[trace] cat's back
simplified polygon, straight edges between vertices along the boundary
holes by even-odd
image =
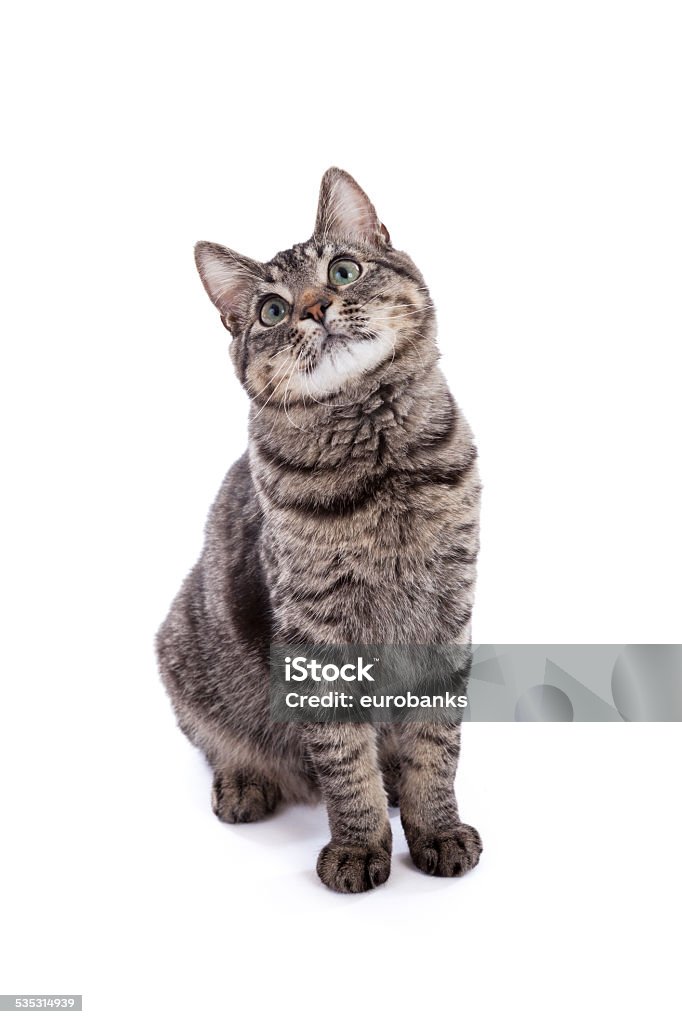
[[[223,653],[230,642],[254,641],[260,645],[270,637],[270,602],[263,580],[258,552],[262,523],[262,513],[251,475],[248,453],[244,453],[227,472],[207,517],[204,544],[200,557],[184,581],[157,636],[157,651],[162,655],[164,651],[191,650],[193,656],[202,658]]]

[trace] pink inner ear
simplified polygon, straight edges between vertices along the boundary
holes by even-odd
[[[320,202],[318,209],[317,230],[323,237],[330,236],[340,239],[356,239],[360,241],[369,241],[380,234],[388,242],[388,232],[381,225],[371,201],[351,176],[342,171],[330,169],[323,179]]]
[[[218,309],[224,322],[229,322],[240,314],[247,299],[253,279],[257,276],[257,265],[233,252],[222,247],[208,243],[199,243],[196,248],[197,266],[204,286],[212,301]]]

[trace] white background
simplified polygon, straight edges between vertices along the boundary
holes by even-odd
[[[486,492],[475,637],[480,642],[670,643],[680,640],[679,366],[682,179],[680,6],[658,2],[269,4],[67,3],[8,4],[2,26],[2,203],[3,653],[0,731],[0,992],[82,992],[90,1021],[220,1021],[292,1016],[303,1022],[372,1018],[480,1021],[679,1020],[674,981],[680,920],[679,725],[471,725],[466,732],[458,789],[463,815],[481,828],[486,849],[478,870],[461,880],[430,879],[412,870],[396,817],[394,871],[385,888],[359,897],[336,897],[317,883],[313,863],[327,833],[323,809],[290,809],[257,826],[221,827],[209,812],[209,773],[174,725],[151,655],[153,633],[201,544],[204,516],[226,468],[244,448],[247,405],[230,370],[226,335],[195,274],[191,246],[199,237],[219,241],[262,260],[311,234],[320,175],[332,163],[349,170],[372,197],[394,240],[420,265],[437,303],[444,368],[478,439]]]

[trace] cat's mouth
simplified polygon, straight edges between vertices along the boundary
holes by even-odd
[[[298,376],[301,394],[317,398],[340,391],[352,381],[366,375],[395,351],[395,335],[393,331],[386,330],[371,337],[359,337],[340,332],[330,331],[317,340]],[[296,387],[295,381],[288,381],[288,387]]]
[[[341,347],[346,347],[351,343],[353,339],[346,335],[334,332],[329,332],[322,340],[320,346],[320,355],[325,354]]]

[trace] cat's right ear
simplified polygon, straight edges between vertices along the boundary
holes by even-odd
[[[220,313],[224,324],[233,334],[246,315],[250,297],[257,282],[262,279],[263,268],[259,263],[215,243],[200,241],[195,246],[195,262],[205,290]]]

